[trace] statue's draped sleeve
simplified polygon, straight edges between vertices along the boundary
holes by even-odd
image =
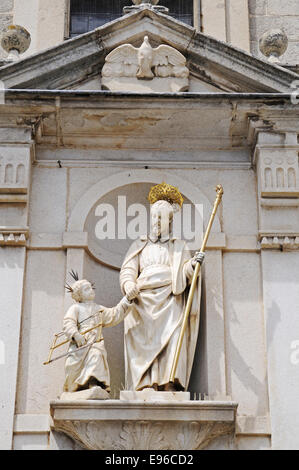
[[[99,311],[95,315],[94,319],[93,324],[96,325],[101,323],[103,327],[110,327],[115,326],[125,319],[127,312],[128,308],[132,303],[124,297],[115,307],[109,308],[99,305],[94,307]],[[78,306],[75,304],[69,308],[64,318],[63,325],[63,330],[68,340],[72,340],[75,334],[76,333],[80,332],[81,328],[79,327],[78,320]]]
[[[103,327],[110,327],[118,325],[121,321],[123,321],[127,313],[128,309],[128,308],[131,304],[132,303],[126,299],[128,298],[124,297],[118,304],[117,306],[111,308],[101,307],[103,308],[102,313],[102,319]]]

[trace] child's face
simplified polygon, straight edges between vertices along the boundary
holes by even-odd
[[[81,298],[83,302],[86,301],[94,300],[95,296],[95,294],[94,290],[89,282],[87,282],[83,284],[81,288]]]

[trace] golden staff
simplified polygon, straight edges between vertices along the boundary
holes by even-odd
[[[177,345],[172,367],[170,377],[170,382],[174,383],[178,362],[182,346],[184,336],[187,326],[188,319],[192,304],[197,281],[201,266],[199,262],[195,266],[190,289],[184,314],[181,330]],[[221,185],[217,185],[216,190],[217,196],[215,201],[214,206],[208,225],[201,248],[201,252],[204,252],[206,247],[207,242],[212,226],[218,207],[221,202],[223,194],[223,188]]]

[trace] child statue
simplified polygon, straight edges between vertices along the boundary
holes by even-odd
[[[77,274],[73,272],[71,274],[76,281],[71,287],[68,283],[66,287],[71,294],[76,303],[69,308],[64,318],[63,325],[63,331],[67,339],[71,341],[65,365],[65,375],[64,392],[60,398],[63,399],[105,399],[109,398],[110,386],[110,376],[106,350],[102,333],[102,328],[114,326],[120,323],[125,317],[134,297],[125,296],[116,307],[108,308],[94,303],[95,295],[93,284],[86,280],[79,280]]]

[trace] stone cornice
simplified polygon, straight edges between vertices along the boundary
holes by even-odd
[[[290,108],[292,108],[298,112],[298,106],[292,105],[291,100],[292,96],[292,92],[267,92],[245,93],[241,92],[237,93],[225,92],[191,92],[169,93],[152,93],[118,92],[113,92],[105,90],[70,90],[29,88],[27,89],[5,89],[5,99],[48,99],[55,99],[57,97],[64,99],[78,99],[82,98],[97,99],[101,97],[104,99],[123,99],[127,98],[147,101],[151,101],[153,98],[157,100],[161,99],[184,100],[205,100],[218,101],[220,100],[229,101],[233,100],[242,102],[246,101],[251,102],[264,103],[270,105],[290,104]]]

